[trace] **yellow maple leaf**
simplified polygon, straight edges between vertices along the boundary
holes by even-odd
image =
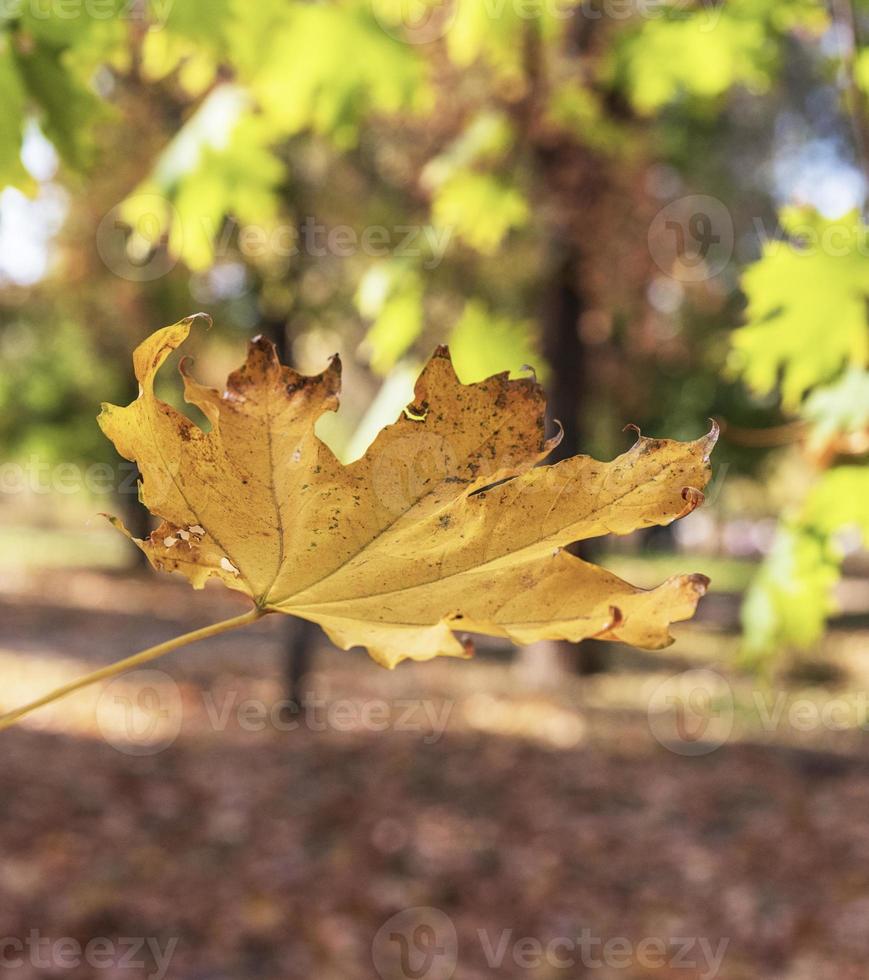
[[[484,633],[525,643],[544,638],[580,639],[601,636],[655,649],[669,642],[668,623],[691,616],[706,583],[696,576],[679,577],[648,593],[562,550],[570,542],[673,521],[701,502],[714,435],[691,443],[640,438],[628,452],[608,464],[581,456],[547,467],[537,466],[555,445],[544,438],[544,394],[536,382],[499,375],[473,385],[460,384],[445,347],[437,350],[418,378],[413,405],[381,433],[360,460],[344,466],[315,434],[316,419],[338,406],[340,363],[336,357],[322,374],[308,378],[280,364],[273,343],[261,337],[251,342],[245,366],[230,376],[223,393],[197,384],[182,361],[186,400],[202,409],[212,425],[208,434],[154,396],[154,377],[168,355],[188,337],[191,319],[154,333],[134,354],[141,395],[126,409],[105,405],[99,424],[123,456],[136,462],[142,474],[142,502],[165,522],[140,545],[156,568],[181,572],[198,588],[212,575],[251,597],[259,610],[292,614],[320,624],[339,647],[366,646],[376,661],[390,667],[404,660],[465,653],[453,631]]]
[[[631,449],[609,463],[582,456],[539,466],[557,443],[544,436],[545,399],[541,387],[531,379],[509,380],[506,372],[470,386],[459,383],[446,348],[438,348],[417,380],[414,401],[357,462],[342,464],[314,432],[318,417],[337,408],[341,365],[336,356],[322,374],[308,377],[280,364],[273,343],[261,337],[251,342],[245,364],[230,376],[222,393],[194,381],[185,358],[181,365],[187,402],[200,408],[211,424],[207,432],[154,395],[154,380],[165,359],[184,342],[196,317],[154,332],[133,354],[140,395],[127,407],[104,405],[98,421],[121,455],[136,462],[142,475],[141,501],[164,522],[145,540],[134,539],[157,569],[180,572],[198,589],[212,576],[253,599],[251,613],[165,644],[99,672],[99,676],[270,613],[287,613],[318,623],[339,647],[364,646],[378,663],[391,668],[403,660],[469,655],[469,645],[455,634],[482,633],[524,643],[545,639],[609,638],[652,649],[670,644],[669,624],[691,617],[709,581],[702,575],[675,576],[654,590],[641,590],[563,550],[570,543],[610,533],[622,535],[644,526],[668,524],[692,511],[702,501],[717,431],[689,443],[639,437]]]

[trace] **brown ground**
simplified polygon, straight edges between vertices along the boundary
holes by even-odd
[[[389,674],[355,653],[322,652],[311,684],[316,704],[287,731],[276,714],[264,723],[240,703],[257,698],[269,711],[281,697],[279,652],[283,623],[267,621],[244,633],[220,638],[153,665],[162,672],[77,696],[0,736],[0,957],[13,977],[132,978],[160,975],[150,955],[139,969],[120,962],[127,937],[175,947],[165,976],[186,980],[434,980],[621,978],[865,980],[869,973],[869,770],[861,732],[816,746],[734,738],[710,753],[690,758],[666,749],[652,735],[633,675],[624,674],[622,694],[612,696],[616,681],[568,682],[548,696],[527,691],[503,659],[407,666]],[[193,594],[173,583],[84,573],[0,581],[0,702],[5,708],[87,668],[236,611],[236,603],[217,592]],[[100,937],[115,945],[104,967],[66,965],[70,952],[19,951],[33,930],[51,943],[67,938],[84,947]],[[718,970],[707,953],[722,948]]]

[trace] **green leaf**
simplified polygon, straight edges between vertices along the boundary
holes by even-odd
[[[0,186],[12,185],[24,188],[29,182],[27,173],[20,159],[21,143],[24,129],[26,96],[24,86],[15,61],[9,51],[12,38],[0,32],[0,103],[2,107],[0,114]]]
[[[363,279],[357,297],[357,305],[363,315],[374,320],[366,335],[364,344],[370,353],[370,361],[374,370],[381,375],[387,374],[410,349],[422,332],[424,323],[424,283],[416,270],[397,263],[384,263],[374,267]]]
[[[795,524],[784,524],[778,531],[773,547],[746,595],[741,612],[746,652],[752,659],[788,648],[806,650],[817,644],[823,634],[827,616],[836,609],[831,590],[839,580],[841,556],[826,536]]]
[[[446,36],[447,50],[453,62],[465,69],[478,61],[484,62],[500,79],[510,85],[511,91],[524,84],[525,66],[524,61],[528,36],[534,33],[547,40],[554,41],[563,36],[571,22],[570,7],[579,4],[580,0],[563,0],[559,2],[527,0],[502,4],[499,8],[483,0],[473,2],[457,2],[452,9],[452,16]]]
[[[783,212],[782,219],[793,240],[767,242],[760,260],[748,269],[743,278],[743,288],[748,298],[747,324],[734,333],[730,369],[759,393],[770,393],[780,380],[784,406],[795,410],[808,389],[830,381],[848,365],[863,367],[869,358],[869,333],[867,329],[866,304],[869,293],[869,234],[855,211],[833,222],[807,210]]]
[[[405,44],[388,35],[369,10],[299,3],[288,6],[284,22],[257,54],[256,66],[250,77],[251,90],[266,115],[288,135],[310,130],[329,137],[338,147],[347,148],[356,144],[360,122],[370,114],[420,110],[431,103],[424,63],[413,45]]]
[[[222,230],[224,219],[231,216],[244,226],[250,225],[265,233],[273,227],[279,207],[277,189],[284,176],[283,166],[271,150],[273,135],[265,120],[253,111],[247,94],[237,86],[225,85],[214,90],[160,156],[148,181],[137,188],[124,204],[123,215],[133,229],[147,227],[153,239],[144,246],[153,246],[168,230],[170,251],[194,270],[207,269],[215,260],[216,242]],[[166,206],[156,210],[154,202],[162,199]],[[141,206],[145,208],[148,222],[142,221]]]
[[[690,6],[678,2],[657,12],[659,16],[642,19],[639,27],[627,33],[615,47],[608,72],[627,92],[635,108],[642,113],[652,113],[684,95],[708,101],[723,96],[735,85],[742,84],[756,92],[766,90],[779,61],[782,38],[791,30],[819,34],[828,26],[828,16],[823,6],[815,0],[729,0],[726,4],[701,3]]]
[[[756,658],[782,648],[809,649],[822,638],[828,616],[837,609],[833,591],[840,578],[843,553],[836,540],[837,535],[848,527],[858,529],[865,545],[869,545],[869,466],[837,466],[825,472],[811,489],[798,516],[782,522],[770,552],[746,595],[742,611],[746,650],[751,658]]]
[[[830,537],[846,528],[855,527],[860,533],[865,545],[869,547],[869,465],[844,465],[835,467],[825,472],[811,490],[804,505],[801,517],[803,524],[817,533]]]
[[[522,227],[529,220],[530,212],[524,196],[516,189],[494,176],[480,173],[460,172],[449,179],[437,190],[433,203],[433,221],[439,228],[452,230],[455,235],[481,254],[490,255],[495,253],[510,230]]]
[[[813,424],[810,440],[810,447],[822,447],[838,434],[856,434],[869,431],[869,371],[852,365],[843,375],[832,384],[816,388],[807,397],[802,410],[803,416]]]
[[[104,107],[97,96],[76,80],[64,65],[65,49],[40,41],[34,41],[28,45],[14,48],[14,59],[29,96],[39,108],[42,128],[46,136],[53,143],[61,157],[74,169],[83,170],[92,162],[94,149],[93,127],[104,112]]]
[[[493,314],[479,301],[472,301],[467,303],[460,319],[453,329],[450,338],[450,349],[457,372],[465,383],[477,382],[503,371],[520,372],[529,365],[540,364],[542,359],[534,346],[534,328],[531,322]]]
[[[776,50],[770,43],[762,24],[756,20],[738,20],[724,15],[715,27],[704,22],[702,13],[681,20],[647,21],[619,50],[615,70],[636,109],[643,113],[653,113],[680,95],[686,94],[707,99],[721,96],[737,83],[749,84],[756,89],[767,88]]]

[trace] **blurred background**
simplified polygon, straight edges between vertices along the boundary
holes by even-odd
[[[342,407],[317,429],[342,460],[354,460],[410,399],[414,378],[436,344],[448,343],[462,381],[535,371],[566,434],[558,453],[612,458],[633,442],[628,423],[655,437],[697,438],[715,417],[723,427],[706,505],[673,527],[589,543],[583,554],[643,587],[681,571],[707,573],[713,588],[672,648],[654,656],[599,642],[514,649],[482,642],[476,660],[378,670],[363,654],[332,651],[317,629],[268,620],[46,709],[0,737],[0,962],[18,977],[336,978],[695,977],[864,980],[869,954],[869,766],[869,555],[869,228],[869,5],[860,0],[195,0],[0,0],[0,708],[7,710],[82,672],[238,610],[237,598],[154,575],[98,512],[120,513],[134,531],[147,531],[133,466],[119,459],[94,423],[100,402],[134,398],[130,352],[152,330],[204,309],[215,322],[190,340],[201,379],[219,385],[257,332],[274,338],[288,363],[313,374],[338,350],[346,366]],[[181,404],[176,382],[167,370],[162,395]]]

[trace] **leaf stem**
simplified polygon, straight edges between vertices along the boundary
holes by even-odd
[[[34,701],[0,716],[0,731],[8,728],[33,711],[97,682],[113,677],[125,671],[156,659],[176,649],[253,623],[266,614],[264,610],[257,607],[242,615],[232,618],[183,634],[92,672],[56,689]]]

